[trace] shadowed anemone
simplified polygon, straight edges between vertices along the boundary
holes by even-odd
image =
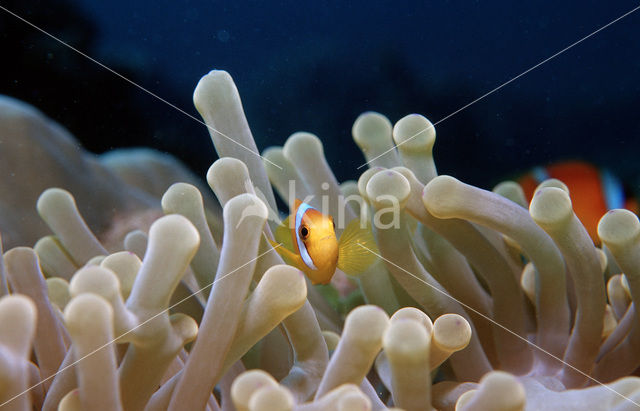
[[[322,141],[311,133],[294,133],[282,147],[268,147],[259,158],[234,82],[225,71],[212,71],[199,81],[193,100],[208,127],[219,158],[205,176],[222,209],[206,205],[209,194],[189,183],[175,182],[161,196],[137,202],[160,208],[165,215],[143,214],[154,222],[135,228],[122,222],[141,217],[140,212],[126,208],[105,227],[88,227],[68,189],[49,188],[40,195],[35,208],[52,233],[30,247],[11,248],[0,259],[0,405],[3,409],[88,410],[377,410],[381,409],[438,410],[621,410],[639,407],[640,323],[640,224],[634,213],[614,209],[602,217],[597,230],[603,248],[597,248],[572,210],[571,195],[562,184],[542,183],[528,206],[518,184],[505,181],[490,192],[465,184],[450,176],[438,176],[432,154],[435,141],[434,126],[422,115],[410,114],[393,125],[381,114],[366,112],[356,120],[351,133],[370,165],[357,181],[337,182],[324,157]],[[347,223],[356,218],[371,219],[379,254],[377,261],[356,278],[337,271],[331,286],[313,287],[299,270],[284,263],[268,242],[279,223],[273,188],[287,205],[299,198]],[[112,162],[95,176],[91,181],[134,182],[141,188],[163,177],[151,167],[135,169],[136,155],[128,161]],[[100,192],[115,205],[125,203],[126,191]],[[87,194],[82,185],[67,185],[76,197]],[[13,128],[28,137],[35,128]],[[3,211],[3,221],[12,221],[12,213]],[[28,116],[20,124],[42,120]],[[7,234],[20,239],[14,227]],[[346,226],[337,223],[338,236]]]

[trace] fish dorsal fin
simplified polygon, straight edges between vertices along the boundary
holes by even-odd
[[[277,226],[274,235],[276,242],[280,243],[287,249],[291,251],[296,251],[293,244],[290,226],[290,215],[284,220],[283,220],[281,224]]]
[[[360,228],[360,219],[355,219],[347,225],[340,238],[338,246],[339,250],[338,263],[338,268],[349,275],[354,275],[361,274],[375,262],[379,253],[369,222],[365,228]]]

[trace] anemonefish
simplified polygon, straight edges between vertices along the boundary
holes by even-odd
[[[355,219],[349,223],[338,241],[335,231],[335,224],[332,217],[323,214],[308,204],[296,199],[292,213],[276,230],[275,235],[276,241],[271,241],[272,245],[288,264],[295,266],[306,274],[313,284],[328,284],[337,268],[350,275],[356,275],[363,272],[376,260],[378,251],[370,227],[361,228],[359,219]],[[289,223],[293,218],[293,224]]]
[[[601,170],[590,164],[580,161],[567,161],[557,163],[544,167],[538,167],[518,180],[523,189],[528,202],[530,201],[537,186],[545,180],[552,178],[560,180],[568,187],[574,211],[597,246],[600,242],[597,233],[597,226],[600,219],[608,210],[619,208],[625,208],[638,214],[638,205],[634,198],[625,195],[625,191],[622,184],[613,174],[606,170]]]

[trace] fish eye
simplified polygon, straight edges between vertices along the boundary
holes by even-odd
[[[300,237],[304,240],[308,237],[309,233],[309,231],[307,227],[306,226],[302,226],[300,229]]]

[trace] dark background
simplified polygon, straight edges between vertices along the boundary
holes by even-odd
[[[362,1],[194,1],[0,0],[0,4],[185,110],[199,117],[192,104],[192,92],[200,77],[213,68],[226,70],[233,76],[259,149],[284,142],[291,133],[301,130],[313,132],[323,140],[328,160],[339,180],[359,177],[356,168],[365,161],[350,137],[351,126],[358,114],[369,109],[384,113],[394,122],[408,113],[419,112],[435,122],[637,6],[636,1],[544,1],[534,2],[478,1],[378,2]],[[439,172],[485,188],[536,165],[569,158],[583,159],[612,170],[635,188],[640,180],[637,158],[640,151],[640,10],[438,125],[435,155]],[[125,146],[149,146],[175,154],[201,176],[216,158],[206,128],[148,95],[0,9],[0,92],[28,101],[68,128],[88,149],[97,152]]]

